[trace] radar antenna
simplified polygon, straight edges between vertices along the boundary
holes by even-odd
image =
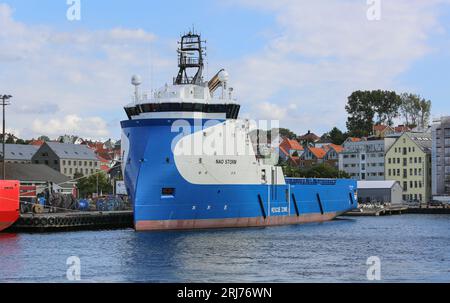
[[[179,67],[179,71],[177,76],[174,82],[175,85],[188,84],[194,84],[199,85],[203,84],[203,72],[204,66],[203,59],[205,55],[205,49],[202,45],[202,43],[206,43],[206,41],[202,41],[200,35],[190,31],[189,33],[182,36],[179,45],[178,51]],[[196,73],[193,77],[189,77],[187,73],[188,69],[197,69]]]

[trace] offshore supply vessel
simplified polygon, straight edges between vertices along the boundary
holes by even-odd
[[[18,220],[20,211],[19,210],[19,202],[20,186],[18,181],[6,180],[0,180],[0,232],[6,229],[12,225]]]
[[[251,122],[238,119],[240,107],[232,97],[232,88],[228,87],[228,73],[223,69],[209,81],[203,81],[205,48],[199,34],[189,32],[181,37],[178,50],[179,72],[172,85],[167,85],[148,96],[139,93],[140,78],[133,75],[132,82],[136,89],[133,102],[124,108],[129,119],[122,122],[122,167],[126,189],[134,206],[135,229],[139,231],[241,227],[254,227],[327,221],[357,207],[356,182],[351,180],[321,179],[303,179],[285,178],[281,167],[276,166],[271,157],[262,157],[251,133]]]

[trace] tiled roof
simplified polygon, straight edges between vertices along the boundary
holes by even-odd
[[[394,128],[395,132],[400,133],[411,131],[412,130],[408,127],[404,125],[400,125]]]
[[[69,183],[63,183],[68,181],[71,179],[46,165],[30,164],[26,164],[6,163],[6,178],[12,180],[26,181],[45,182],[51,182],[56,184],[60,184],[61,187],[73,187],[73,182]]]
[[[44,144],[46,142],[42,140],[32,140],[29,144],[29,145],[40,146]]]
[[[431,153],[432,147],[432,138],[431,134],[427,133],[417,133],[410,132],[406,133],[408,137],[418,145],[423,151],[427,153]]]
[[[281,146],[286,150],[292,150],[303,151],[304,149],[297,140],[293,140],[286,138],[284,138],[280,145]]]
[[[383,131],[390,126],[384,125],[374,125],[373,127],[374,131]]]
[[[307,148],[312,152],[310,153],[313,153],[316,158],[321,159],[325,156],[326,152],[325,149],[321,148],[309,147],[311,148]]]
[[[94,152],[85,145],[67,144],[61,143],[47,142],[46,144],[56,153],[59,158],[64,159],[90,160],[97,160],[97,157]]]
[[[31,161],[32,158],[39,148],[38,146],[31,145],[9,144],[5,144],[5,151],[6,155],[5,159],[8,160],[27,161]],[[3,156],[3,154],[1,148],[0,149],[0,155]]]
[[[318,141],[320,138],[320,137],[313,133],[309,132],[308,133],[304,135],[299,137],[300,140],[304,140],[312,142]]]
[[[352,137],[348,137],[350,138],[346,139],[352,142],[358,142],[362,141],[361,138]]]
[[[330,147],[334,149],[337,153],[341,153],[343,151],[343,147],[339,145],[333,144],[329,144]]]

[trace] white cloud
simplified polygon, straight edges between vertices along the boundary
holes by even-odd
[[[126,117],[123,111],[123,106],[131,101],[132,89],[130,79],[132,74],[141,74],[144,80],[143,89],[149,89],[150,68],[152,64],[156,74],[169,75],[169,69],[173,72],[175,56],[170,61],[160,56],[156,49],[160,49],[159,43],[165,44],[153,34],[141,29],[129,29],[120,27],[107,30],[90,31],[82,29],[65,31],[45,26],[28,25],[15,20],[12,7],[0,3],[0,79],[0,93],[13,94],[12,104],[8,109],[8,122],[13,129],[21,129],[22,136],[35,137],[43,134],[50,135],[67,131],[62,118],[76,116],[84,121],[94,116],[110,121],[117,121]],[[111,137],[119,137],[121,127],[118,123],[105,128]],[[39,117],[36,128],[32,128],[29,120],[31,113]],[[43,127],[44,121],[53,121],[52,127]],[[103,135],[105,130],[96,133]]]
[[[286,118],[287,110],[287,109],[274,104],[268,102],[264,102],[264,103],[258,105],[258,116],[260,119],[269,120],[281,120]]]
[[[450,3],[448,0],[433,0],[429,1],[411,0],[382,1],[381,21],[367,21],[366,14],[368,7],[365,1],[320,0],[314,1],[284,0],[278,1],[262,0],[231,1],[227,4],[263,10],[273,13],[276,17],[276,29],[263,50],[248,56],[233,66],[231,75],[236,77],[235,82],[236,92],[246,103],[243,107],[257,108],[262,104],[271,103],[270,107],[262,105],[269,117],[277,117],[281,114],[275,108],[289,108],[289,112],[282,124],[299,132],[309,129],[325,131],[335,125],[345,128],[346,116],[344,106],[351,92],[358,89],[394,89],[397,77],[408,70],[414,62],[433,51],[428,44],[429,35],[445,32],[439,22],[440,5]],[[296,103],[298,110],[289,107]]]
[[[55,137],[56,136],[65,134],[76,135],[83,137],[101,138],[105,138],[110,134],[107,128],[107,124],[101,117],[89,117],[83,118],[76,115],[68,115],[59,119],[57,118],[53,118],[49,120],[34,119],[32,126],[35,132],[40,134],[44,134]]]

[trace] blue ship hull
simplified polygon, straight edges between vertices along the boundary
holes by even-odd
[[[356,182],[352,180],[286,179],[286,185],[251,185],[247,184],[229,185],[200,185],[190,183],[181,176],[177,169],[172,151],[172,141],[180,134],[171,132],[171,126],[174,120],[168,119],[140,119],[121,122],[123,131],[129,142],[128,152],[124,165],[124,178],[129,196],[134,206],[135,222],[135,230],[156,230],[210,228],[243,227],[252,227],[326,221],[357,207],[356,196]],[[173,195],[162,195],[162,188],[175,188]],[[204,124],[205,120],[190,120],[193,132],[199,130],[195,128],[196,123]]]

